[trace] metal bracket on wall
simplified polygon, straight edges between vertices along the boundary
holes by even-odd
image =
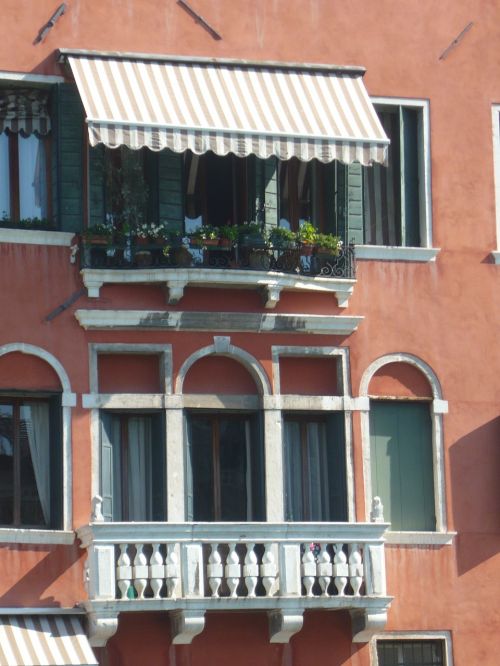
[[[50,30],[54,26],[57,21],[65,12],[67,8],[66,3],[62,3],[57,9],[47,22],[40,30],[38,34],[33,43],[33,44],[37,44],[43,41]]]
[[[189,14],[194,18],[195,22],[202,26],[215,40],[221,40],[222,38],[220,34],[198,13],[184,0],[177,0],[177,4],[178,4]]]
[[[444,60],[448,56],[449,52],[455,48],[459,43],[465,35],[473,26],[473,22],[469,22],[466,26],[460,33],[443,52],[439,57],[439,60]]]

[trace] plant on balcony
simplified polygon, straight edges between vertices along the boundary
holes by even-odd
[[[196,231],[189,235],[190,243],[195,246],[201,247],[212,246],[217,245],[219,240],[219,232],[218,228],[210,225],[203,225],[196,230]]]
[[[343,245],[342,241],[339,237],[332,234],[324,234],[318,233],[315,243],[317,248],[317,254],[326,254],[330,256],[338,256]]]
[[[235,243],[238,238],[239,232],[239,227],[236,225],[223,225],[218,229],[219,235],[219,245],[229,247]]]
[[[12,220],[5,212],[0,220],[0,227],[5,228],[11,228],[29,230],[54,230],[55,226],[53,222],[46,218],[24,218],[17,221]]]
[[[273,247],[280,249],[290,249],[296,246],[297,234],[289,229],[282,227],[275,227],[271,232],[269,236],[269,240]]]
[[[262,224],[254,221],[244,222],[238,229],[238,241],[240,245],[255,248],[265,248],[267,245],[265,235],[265,233],[262,228]]]
[[[86,228],[82,235],[85,241],[91,244],[107,245],[112,243],[116,228],[112,220],[103,223],[99,223]]]
[[[169,237],[169,233],[165,224],[161,222],[157,223],[151,222],[142,222],[135,225],[132,230],[132,234],[137,244],[163,244]]]

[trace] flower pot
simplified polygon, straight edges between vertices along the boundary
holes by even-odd
[[[310,256],[313,254],[313,250],[314,248],[313,244],[305,243],[301,243],[301,254],[304,256]]]

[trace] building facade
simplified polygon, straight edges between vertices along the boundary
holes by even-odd
[[[0,664],[200,665],[213,663],[250,665],[456,666],[497,664],[499,544],[499,360],[500,168],[499,9],[494,2],[337,2],[302,0],[263,2],[115,0],[106,3],[3,0],[0,55],[0,441]]]

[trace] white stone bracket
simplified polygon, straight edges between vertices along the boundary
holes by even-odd
[[[106,646],[108,640],[116,633],[118,626],[118,613],[110,611],[98,611],[96,612],[91,612],[87,614],[87,628],[90,645],[94,647],[102,647]]]
[[[282,287],[276,284],[267,284],[262,291],[262,300],[266,309],[274,309],[279,301]]]
[[[176,610],[169,613],[170,617],[172,642],[174,644],[190,644],[195,637],[202,632],[205,626],[205,611],[193,610]]]
[[[373,635],[383,631],[387,622],[387,609],[369,609],[367,610],[354,610],[350,611],[351,617],[353,643],[362,643],[369,642]]]
[[[285,610],[277,609],[268,612],[269,635],[271,643],[288,643],[291,637],[296,633],[302,629],[303,623],[303,610],[299,609],[295,609]]]
[[[188,283],[188,280],[169,280],[166,284],[167,289],[168,293],[167,301],[169,305],[176,305],[182,299],[184,294],[184,290]]]

